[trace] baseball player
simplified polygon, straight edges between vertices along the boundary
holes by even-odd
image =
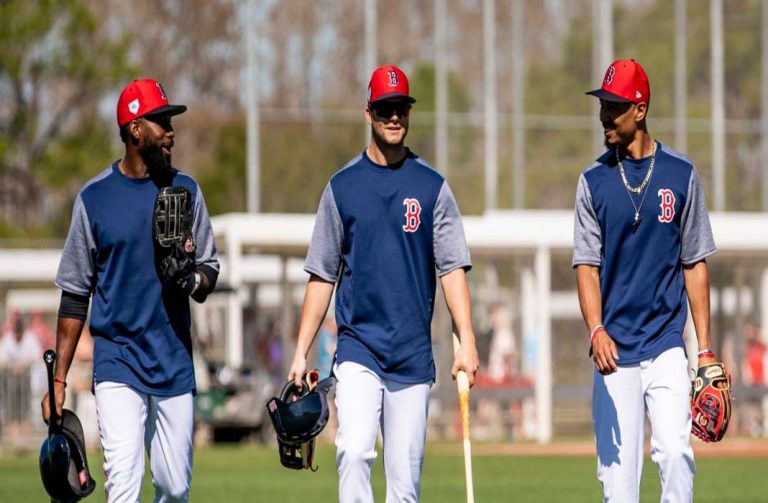
[[[683,337],[689,304],[698,340],[700,366],[715,360],[710,347],[708,256],[716,252],[700,178],[690,159],[651,137],[646,124],[651,94],[647,74],[635,60],[618,60],[608,67],[601,88],[588,93],[600,99],[600,120],[604,128],[606,151],[580,175],[576,196],[573,265],[576,269],[580,307],[590,334],[591,356],[594,362],[593,415],[598,460],[597,475],[602,484],[605,501],[638,501],[643,459],[645,415],[651,423],[651,459],[658,465],[663,502],[691,502],[695,467],[690,441],[691,419],[689,396],[691,390]]]
[[[94,342],[94,386],[100,437],[104,453],[105,489],[109,503],[138,501],[144,470],[144,449],[149,454],[156,502],[187,501],[192,472],[193,395],[195,388],[190,331],[190,297],[202,303],[215,286],[219,265],[209,217],[201,189],[192,177],[170,166],[175,134],[170,118],[185,111],[187,106],[170,104],[161,84],[146,78],[129,83],[118,98],[117,119],[126,154],[84,185],[75,200],[71,224],[55,283],[62,290],[57,329],[57,360],[55,370],[55,403],[59,412],[65,402],[66,379],[91,301],[90,329]],[[154,207],[160,186],[184,186],[191,196],[192,235],[195,267],[174,283],[161,282],[156,246],[153,241]],[[44,420],[50,416],[47,397],[42,402]]]
[[[336,285],[335,309],[338,337],[333,372],[338,381],[335,398],[339,427],[336,438],[340,502],[373,502],[370,471],[376,455],[375,445],[379,423],[382,435],[388,502],[417,501],[424,449],[429,391],[435,377],[430,325],[433,311],[437,272],[462,346],[453,363],[452,374],[465,370],[472,384],[478,366],[466,274],[471,265],[458,207],[446,180],[404,145],[413,100],[406,75],[397,67],[388,64],[373,71],[368,88],[365,117],[372,130],[368,147],[332,177],[322,195],[304,270],[311,274],[306,290],[297,344],[288,377],[300,385],[309,351]]]

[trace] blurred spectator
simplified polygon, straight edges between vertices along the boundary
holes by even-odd
[[[44,352],[47,349],[55,349],[55,336],[53,330],[45,320],[41,310],[37,309],[31,311],[29,329],[37,339]]]
[[[0,330],[0,339],[4,334],[12,331],[17,319],[21,316],[19,309],[13,308],[8,311],[8,316],[4,322],[3,320],[2,327]]]
[[[25,329],[24,319],[18,311],[13,311],[8,326],[8,330],[3,333],[0,342],[0,380],[3,384],[2,394],[3,410],[3,436],[11,441],[14,449],[21,451],[27,447],[26,443],[29,437],[30,424],[28,419],[32,406],[32,396],[30,370],[32,365],[39,362],[42,366],[42,349],[39,343],[31,331]]]
[[[739,365],[735,356],[734,344],[740,344],[740,338],[735,330],[727,330],[724,335],[721,351],[722,362],[731,376],[733,382],[739,382],[740,379],[741,365]]]
[[[321,379],[330,375],[332,364],[335,354],[336,349],[337,327],[335,321],[335,317],[333,313],[329,311],[320,327],[317,334],[316,357],[316,365]]]
[[[490,343],[488,367],[488,374],[491,378],[501,381],[509,381],[516,373],[516,344],[512,327],[512,317],[509,309],[502,305],[496,304],[491,309],[490,317],[492,338]]]
[[[744,380],[745,384],[761,385],[765,384],[764,361],[766,350],[766,346],[762,339],[762,334],[760,328],[751,324],[745,325],[746,344],[744,374]]]
[[[31,364],[41,362],[43,350],[39,342],[32,331],[25,329],[24,319],[18,311],[14,311],[11,317],[11,321],[8,330],[4,332],[0,341],[0,365],[16,371],[26,368]]]
[[[488,368],[490,348],[491,341],[494,336],[494,327],[492,322],[490,319],[487,331],[478,331],[476,335],[476,346],[478,353],[480,367],[479,372],[486,373]],[[495,308],[491,307],[491,314],[494,309]]]
[[[256,368],[259,364],[259,319],[255,306],[248,306],[243,309],[243,316],[242,320],[243,332],[243,366],[249,369]]]
[[[281,334],[282,329],[279,321],[275,320],[272,326],[267,344],[267,352],[268,358],[267,367],[272,378],[273,383],[276,389],[281,389],[285,382],[285,376],[283,372],[282,365],[283,348]]]

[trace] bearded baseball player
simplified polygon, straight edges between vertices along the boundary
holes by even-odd
[[[601,88],[588,93],[598,98],[607,151],[580,175],[576,198],[573,265],[576,269],[580,307],[590,335],[591,355],[594,362],[593,415],[598,461],[597,476],[603,486],[604,501],[638,501],[641,478],[646,414],[651,424],[651,459],[658,465],[663,502],[691,502],[695,469],[690,439],[691,413],[689,398],[691,387],[682,337],[689,304],[698,339],[700,368],[715,360],[710,348],[709,280],[706,258],[716,252],[700,177],[689,159],[649,135],[647,124],[651,90],[645,70],[635,60],[618,60],[607,69]]]
[[[94,340],[94,385],[100,437],[104,455],[105,489],[109,503],[139,501],[145,450],[149,455],[156,502],[188,501],[192,473],[193,395],[195,388],[190,331],[189,296],[201,303],[214,288],[220,270],[212,230],[203,195],[195,179],[170,166],[175,134],[170,118],[187,110],[183,105],[170,105],[163,88],[156,80],[144,79],[129,83],[118,98],[117,119],[126,154],[84,185],[75,200],[71,224],[55,283],[62,290],[57,329],[57,355],[54,384],[55,403],[60,415],[65,401],[66,378],[91,302],[90,331]],[[47,396],[42,400],[43,416],[47,421],[50,413]]]
[[[365,115],[372,132],[369,146],[333,176],[322,194],[305,268],[309,275],[296,348],[288,378],[300,386],[310,348],[337,286],[335,305],[338,339],[333,372],[338,381],[335,398],[339,426],[336,438],[340,502],[373,502],[370,473],[376,455],[377,430],[381,425],[387,502],[418,501],[425,440],[429,390],[435,379],[430,327],[433,311],[437,272],[462,346],[453,362],[452,375],[463,369],[472,383],[479,363],[470,315],[470,300],[466,276],[471,263],[458,207],[446,180],[404,145],[412,104],[407,77],[399,68],[389,65],[377,68],[370,78]]]

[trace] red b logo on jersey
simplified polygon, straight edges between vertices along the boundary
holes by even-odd
[[[406,224],[402,227],[405,232],[415,232],[419,227],[421,222],[420,219],[421,207],[419,201],[414,198],[407,198],[402,202],[406,208],[405,218],[406,216]]]
[[[671,223],[675,215],[675,210],[674,206],[675,202],[675,196],[671,189],[661,189],[657,192],[660,199],[660,204],[661,212],[658,218],[659,222],[666,223]]]

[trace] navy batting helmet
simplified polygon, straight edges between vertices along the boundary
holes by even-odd
[[[89,473],[82,426],[77,416],[72,411],[64,409],[60,425],[54,425],[55,421],[51,420],[52,426],[48,436],[41,445],[39,464],[42,481],[47,492],[54,501],[64,503],[74,503],[91,494],[95,487],[95,482]]]
[[[281,463],[287,468],[296,469],[312,469],[315,437],[321,432],[326,425],[329,417],[329,411],[327,401],[327,393],[336,381],[332,376],[318,382],[318,374],[317,369],[304,374],[302,389],[298,389],[293,381],[289,381],[284,387],[279,397],[274,397],[268,401],[267,408],[277,436]]]

